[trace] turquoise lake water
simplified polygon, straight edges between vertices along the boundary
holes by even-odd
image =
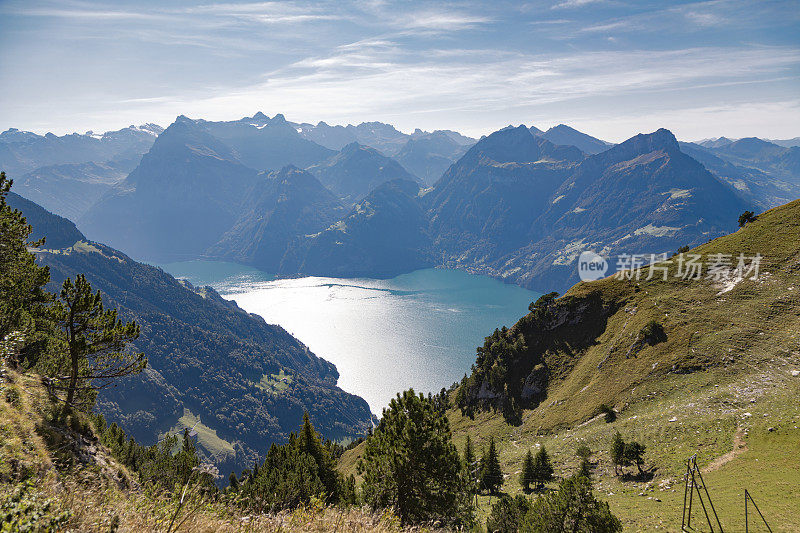
[[[225,262],[191,261],[158,265],[175,277],[186,279],[195,285],[209,285],[247,311],[261,315],[267,322],[280,325],[304,343],[317,355],[334,363],[340,374],[339,387],[365,398],[376,415],[397,392],[412,387],[419,392],[435,392],[461,379],[475,361],[476,347],[497,327],[512,325],[541,294],[486,277],[448,269],[423,269],[386,280],[313,277],[278,279],[252,268]]]

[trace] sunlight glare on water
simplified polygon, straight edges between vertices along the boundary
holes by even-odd
[[[374,413],[379,413],[396,393],[410,387],[419,392],[435,392],[462,378],[475,360],[476,347],[497,327],[512,325],[540,294],[486,277],[445,269],[423,269],[386,280],[313,277],[290,279],[275,279],[257,270],[229,263],[205,261],[193,261],[161,265],[167,272],[198,285],[211,285],[225,298],[234,300],[246,311],[258,314],[270,323],[279,324],[308,346],[315,354],[334,363],[340,373],[339,386],[366,399]]]

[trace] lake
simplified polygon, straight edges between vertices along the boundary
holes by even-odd
[[[377,415],[397,392],[412,387],[419,392],[435,392],[461,379],[475,361],[476,349],[495,328],[512,324],[527,312],[529,303],[540,297],[539,293],[487,277],[446,269],[424,269],[384,280],[313,277],[278,279],[255,269],[231,263],[211,261],[190,261],[159,265],[164,270],[195,285],[210,285],[224,297],[233,300],[246,311],[258,314],[270,323],[279,324],[305,344],[317,355],[335,364],[340,374],[339,385],[343,390],[362,396]]]

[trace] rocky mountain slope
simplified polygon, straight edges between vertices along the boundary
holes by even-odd
[[[410,173],[396,160],[385,156],[376,149],[353,142],[343,147],[340,152],[329,159],[316,165],[309,167],[308,171],[314,174],[322,184],[339,197],[346,204],[353,204],[364,197],[371,191],[385,182],[397,179],[416,181],[416,177]]]
[[[320,232],[342,217],[346,212],[344,205],[310,173],[293,167],[286,167],[278,172],[259,175],[254,186],[244,202],[241,215],[231,228],[206,252],[211,256],[254,266],[268,272],[278,272],[285,252],[295,240],[303,236]]]
[[[231,227],[239,216],[239,207],[256,180],[257,172],[239,162],[233,149],[212,136],[204,126],[186,117],[179,117],[158,139],[133,172],[122,182],[100,199],[77,223],[89,235],[139,258],[174,260],[195,258],[220,239],[224,232]]]
[[[243,165],[258,170],[278,170],[288,165],[306,167],[331,157],[334,152],[302,136],[297,130],[296,126],[286,121],[284,115],[278,114],[271,119],[262,113],[257,113],[252,117],[246,117],[236,121],[213,122],[202,120],[197,121],[208,133],[232,149],[237,160]]]
[[[481,140],[449,168],[433,188],[413,202],[400,190],[401,199],[370,204],[369,217],[361,217],[360,234],[372,236],[364,250],[370,250],[371,264],[385,264],[376,234],[390,240],[392,232],[376,223],[383,205],[408,209],[407,218],[417,227],[420,207],[428,223],[427,229],[404,234],[420,238],[415,246],[403,247],[411,253],[408,264],[418,264],[422,255],[433,258],[435,264],[486,274],[542,291],[566,288],[578,279],[576,260],[582,251],[591,250],[609,257],[611,272],[617,268],[617,256],[624,254],[657,254],[671,252],[684,245],[696,245],[734,229],[738,214],[753,206],[682,151],[674,136],[666,130],[638,136],[589,158],[574,146],[555,145],[522,127],[503,129]],[[328,233],[339,237],[314,240],[315,253],[329,261],[329,272],[352,271],[348,257],[333,249],[357,241],[349,232],[353,224],[342,221]],[[324,262],[298,262],[298,267],[314,265],[317,274]]]
[[[434,265],[427,229],[427,217],[418,198],[421,192],[419,184],[408,180],[393,180],[378,187],[354,206],[346,216],[323,231],[297,241],[295,248],[287,253],[281,266],[281,272],[288,275],[298,272],[307,274],[346,277],[370,276],[389,277],[405,272]]]

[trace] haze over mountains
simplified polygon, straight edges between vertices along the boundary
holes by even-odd
[[[678,143],[666,129],[613,145],[562,124],[543,131],[534,126],[507,127],[478,141],[448,130],[404,134],[388,124],[373,122],[344,126],[290,122],[280,113],[271,118],[261,113],[238,120],[217,122],[180,117],[164,131],[152,125],[102,135],[42,136],[11,130],[0,135],[0,165],[29,171],[18,179],[16,190],[75,220],[89,236],[141,259],[160,261],[215,258],[248,264],[279,275],[389,276],[426,266],[448,266],[486,274],[538,290],[563,289],[576,280],[575,257],[586,248],[604,254],[673,252],[678,246],[698,244],[733,229],[740,211],[765,209],[800,197],[800,147],[786,147],[756,138],[707,140],[699,143]],[[71,155],[36,157],[39,144],[81,146]]]

